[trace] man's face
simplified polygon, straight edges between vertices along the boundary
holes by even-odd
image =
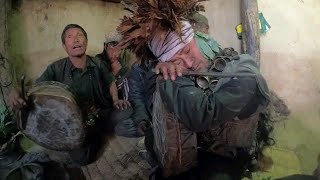
[[[207,25],[202,25],[200,29],[201,30],[199,31],[204,33],[209,34],[209,26]]]
[[[209,26],[205,24],[201,23],[194,23],[194,30],[197,31],[202,32],[208,34],[209,34]]]
[[[83,32],[78,28],[71,28],[67,30],[65,36],[65,42],[63,45],[64,48],[68,55],[72,57],[80,57],[84,55],[85,55],[86,50],[87,46],[87,40]]]
[[[105,46],[106,50],[111,62],[118,61],[120,57],[121,49],[121,48],[116,45],[108,44],[110,45],[107,45]]]
[[[182,49],[174,56],[172,58],[171,62],[181,65],[184,69],[190,69],[196,71],[202,71],[207,69],[208,67],[208,62],[202,55],[196,43],[195,39],[194,38],[191,42]]]

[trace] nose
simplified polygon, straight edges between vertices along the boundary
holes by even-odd
[[[185,57],[184,60],[185,66],[188,68],[192,68],[194,63],[194,58],[190,57]]]
[[[77,36],[74,37],[74,42],[79,42],[79,37]]]

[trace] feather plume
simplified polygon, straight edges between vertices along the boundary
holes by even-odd
[[[208,0],[126,0],[122,2],[125,9],[132,13],[131,17],[126,16],[125,15],[117,29],[120,34],[122,35],[122,39],[119,44],[121,47],[130,49],[138,55],[141,59],[142,55],[146,55],[148,41],[152,38],[154,34],[156,29],[171,30],[175,30],[179,36],[181,33],[181,20],[186,20],[195,13],[200,11],[204,11],[204,6],[199,3]]]

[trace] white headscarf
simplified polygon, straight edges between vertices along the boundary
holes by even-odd
[[[181,37],[174,31],[168,31],[168,32],[164,34],[160,33],[156,33],[154,37],[152,39],[148,44],[150,49],[158,60],[162,62],[166,62],[170,60],[178,51],[182,49],[189,43],[190,43],[194,36],[194,32],[191,25],[188,21],[182,21],[182,37]]]

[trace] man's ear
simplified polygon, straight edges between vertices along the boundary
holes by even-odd
[[[104,47],[105,51],[108,51],[108,44],[106,43],[104,43]]]
[[[67,50],[65,44],[62,44],[62,48],[63,47],[66,52]]]

